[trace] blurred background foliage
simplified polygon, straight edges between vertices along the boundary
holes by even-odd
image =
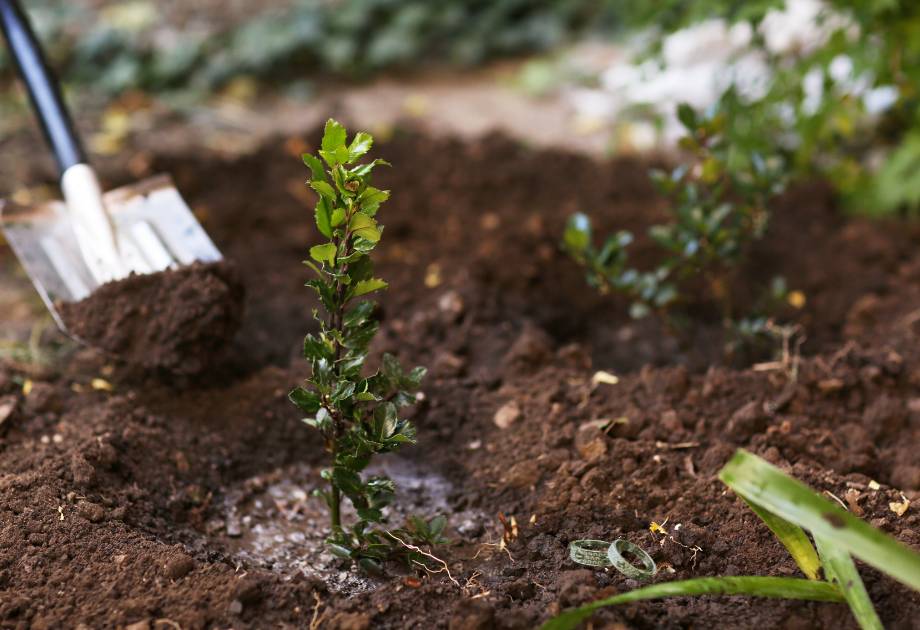
[[[52,61],[74,97],[104,103],[133,92],[158,97],[178,109],[239,85],[249,91],[271,91],[297,98],[309,96],[320,81],[366,79],[382,72],[399,73],[442,67],[472,67],[497,58],[529,56],[533,61],[522,65],[517,87],[538,97],[562,86],[594,86],[599,83],[583,66],[560,62],[559,49],[587,39],[601,40],[630,51],[643,50],[642,59],[657,59],[669,36],[705,22],[747,26],[752,36],[736,55],[756,55],[768,78],[756,93],[729,85],[710,109],[726,114],[730,160],[743,168],[744,156],[755,153],[782,162],[793,177],[827,177],[852,210],[876,215],[916,213],[920,207],[920,179],[913,176],[920,166],[920,0],[659,0],[653,3],[628,0],[264,0],[256,2],[205,0],[125,0],[31,0],[25,3]],[[764,27],[775,11],[818,4],[813,40],[781,52],[770,46]],[[655,115],[653,108],[635,102],[617,112],[613,125]],[[0,51],[0,84],[8,86],[14,77],[7,58]],[[22,97],[0,101],[0,114],[22,108]],[[627,39],[637,32],[641,47]],[[618,90],[635,91],[636,82]]]
[[[650,54],[658,54],[667,35],[717,17],[729,25],[748,24],[752,33],[746,52],[761,54],[771,74],[761,94],[743,95],[731,87],[713,107],[726,113],[731,121],[727,131],[738,153],[755,152],[784,158],[790,172],[800,177],[823,176],[830,180],[852,211],[869,214],[916,213],[920,208],[920,76],[920,3],[915,0],[827,0],[819,4],[814,38],[802,46],[778,53],[770,48],[762,27],[772,11],[787,9],[795,2],[783,0],[665,0],[654,3],[635,3],[636,10],[620,13],[630,28],[649,28],[653,34]]]
[[[263,82],[285,83],[291,90],[303,89],[305,79],[320,76],[360,78],[381,70],[413,69],[440,64],[471,66],[496,57],[545,51],[569,41],[573,36],[591,31],[608,31],[618,23],[617,1],[607,0],[304,0],[249,3],[248,10],[228,10],[225,20],[214,20],[220,9],[202,19],[192,11],[169,11],[177,5],[197,3],[158,3],[147,0],[120,2],[71,2],[34,0],[25,4],[56,68],[65,81],[82,85],[95,92],[110,96],[132,89],[154,92],[177,90],[205,93],[219,88],[238,76],[252,76]],[[9,79],[8,60],[0,54],[0,72]]]

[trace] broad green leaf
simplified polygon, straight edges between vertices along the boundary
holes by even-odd
[[[391,166],[391,164],[385,160],[381,159],[376,159],[371,162],[356,167],[351,170],[352,175],[362,178],[370,174],[377,165]]]
[[[808,538],[806,533],[799,527],[745,500],[748,505],[767,526],[786,548],[801,570],[809,579],[816,580],[820,579],[821,562],[815,549]]]
[[[790,477],[771,464],[741,448],[719,472],[720,479],[745,500],[811,532],[815,538],[821,538],[916,590],[920,590],[920,554],[907,547],[815,493],[804,484]]]
[[[372,260],[367,255],[362,255],[361,257],[349,263],[347,272],[350,279],[353,283],[357,283],[363,280],[367,280],[371,279],[373,275],[374,267]]]
[[[431,519],[427,525],[429,533],[433,536],[439,536],[445,528],[447,524],[447,517],[443,515],[439,515]]]
[[[321,161],[313,155],[308,153],[302,155],[303,162],[311,169],[311,180],[326,181],[326,176],[324,168]]]
[[[330,117],[326,122],[323,136],[321,144],[321,149],[326,152],[334,152],[345,146],[347,135],[345,127]]]
[[[677,115],[678,119],[689,132],[695,130],[698,125],[698,120],[696,112],[693,107],[686,103],[680,103],[677,108]]]
[[[337,208],[331,213],[330,223],[332,227],[337,227],[342,224],[345,218],[345,210],[342,208]]]
[[[829,541],[817,536],[815,541],[822,560],[826,579],[834,583],[846,599],[853,615],[863,630],[883,630],[883,626],[867,593],[863,582],[850,555],[845,551]]]
[[[369,151],[373,143],[373,137],[369,134],[365,132],[357,132],[351,144],[348,146],[349,158],[349,163],[353,162],[361,157]]]
[[[334,200],[336,196],[335,191],[329,183],[325,181],[316,180],[310,182],[311,188],[331,202]]]
[[[347,548],[343,546],[333,543],[328,543],[329,548],[331,553],[336,556],[343,559],[351,559],[351,551]]]
[[[289,393],[289,399],[303,411],[310,414],[314,414],[319,410],[321,402],[319,395],[302,387],[297,387]]]
[[[342,466],[334,466],[332,473],[332,482],[336,484],[343,492],[350,496],[363,493],[364,485],[359,475],[355,472]]]
[[[396,406],[391,403],[384,403],[375,409],[374,418],[374,438],[378,441],[382,441],[394,434],[398,420]]]
[[[349,224],[349,228],[353,234],[372,242],[376,243],[380,238],[380,232],[377,226],[376,220],[362,213],[357,213],[352,216]]]
[[[312,360],[318,360],[323,358],[327,359],[331,357],[333,351],[331,347],[325,343],[322,339],[318,338],[311,334],[305,335],[303,346],[303,357]]]
[[[311,258],[321,263],[325,263],[330,265],[334,264],[337,247],[332,243],[326,243],[311,247],[309,251]]]
[[[382,289],[388,288],[388,283],[378,278],[373,278],[366,280],[362,280],[355,284],[354,290],[351,296],[356,297]]]
[[[753,576],[735,576],[731,577],[710,577],[660,583],[634,590],[597,601],[563,613],[543,625],[540,630],[572,630],[600,608],[644,600],[681,596],[716,595],[730,596],[734,595],[815,601],[844,602],[843,597],[837,588],[825,582],[796,578],[762,577]]]
[[[388,199],[390,195],[389,191],[379,189],[372,187],[367,187],[358,198],[361,209],[361,211],[371,216],[375,215],[380,205]]]
[[[317,227],[321,234],[328,238],[332,237],[331,223],[329,206],[326,198],[321,197],[316,206],[315,211],[315,219]]]
[[[373,312],[375,305],[373,301],[362,301],[347,312],[343,319],[343,324],[345,328],[353,327],[362,324],[370,317]]]

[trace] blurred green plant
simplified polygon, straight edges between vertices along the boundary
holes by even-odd
[[[229,26],[202,24],[200,19],[189,27],[172,26],[152,1],[133,0],[95,12],[87,5],[36,0],[27,7],[61,77],[109,96],[131,89],[158,92],[173,90],[213,91],[242,75],[280,84],[329,74],[355,78],[384,69],[418,67],[428,64],[443,63],[470,66],[495,57],[547,50],[562,43],[575,34],[593,30],[612,30],[618,22],[619,7],[615,0],[494,0],[296,0],[284,9],[262,11],[246,23]],[[0,53],[0,72],[7,65]]]
[[[731,0],[704,0],[700,2],[668,0],[656,3],[632,3],[624,5],[621,17],[631,26],[651,27],[659,36],[653,38],[652,51],[660,50],[666,35],[708,19],[721,18],[730,24],[747,23],[753,32],[747,49],[763,58],[771,72],[764,92],[737,98],[728,140],[742,150],[750,144],[773,143],[772,154],[785,153],[789,170],[795,177],[825,176],[831,181],[850,210],[866,214],[916,213],[920,208],[920,183],[913,175],[920,163],[920,3],[913,0],[825,0],[817,19],[822,32],[797,49],[780,53],[768,49],[763,22],[771,10],[786,9],[788,0],[756,0],[748,3]]]
[[[730,141],[730,118],[719,106],[706,113],[698,112],[685,103],[678,106],[678,117],[685,130],[679,146],[688,154],[688,161],[668,172],[653,170],[650,175],[657,188],[669,198],[670,222],[652,226],[648,236],[664,252],[661,261],[651,271],[639,271],[628,264],[628,248],[634,239],[630,232],[620,231],[608,237],[598,249],[594,242],[591,221],[587,215],[578,212],[568,220],[563,238],[563,248],[586,270],[588,283],[603,292],[616,291],[631,299],[630,315],[638,319],[653,312],[670,317],[676,307],[691,300],[692,290],[703,279],[703,288],[710,300],[719,306],[726,325],[734,321],[733,304],[730,290],[732,273],[743,258],[751,242],[763,235],[768,220],[767,201],[783,189],[782,160],[753,151],[742,151]]]
[[[856,621],[863,630],[881,630],[882,626],[853,560],[857,558],[920,592],[920,555],[831,502],[761,458],[742,449],[737,451],[719,473],[719,479],[735,492],[758,516],[789,552],[806,579],[750,576],[706,577],[656,584],[610,597],[564,612],[542,626],[542,630],[572,630],[599,609],[631,602],[677,596],[714,595],[735,595],[847,603]],[[814,546],[805,531],[810,531],[814,540]]]

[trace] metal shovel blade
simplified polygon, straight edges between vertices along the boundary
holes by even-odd
[[[120,253],[128,268],[135,273],[151,273],[190,264],[196,261],[213,262],[221,260],[221,255],[167,176],[160,175],[104,193],[103,198],[114,228]],[[66,328],[56,307],[57,302],[74,302],[85,298],[99,286],[89,269],[80,250],[72,221],[63,201],[53,201],[34,207],[22,206],[9,201],[0,200],[0,225],[7,240],[60,328],[66,332]]]

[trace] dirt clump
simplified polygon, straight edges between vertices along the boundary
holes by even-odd
[[[120,359],[128,364],[150,370],[186,375],[197,374],[210,364],[229,344],[240,325],[242,317],[243,287],[232,264],[223,261],[216,263],[200,263],[152,274],[132,275],[124,279],[102,285],[86,298],[76,303],[61,303],[59,308],[68,330],[76,337]]]

